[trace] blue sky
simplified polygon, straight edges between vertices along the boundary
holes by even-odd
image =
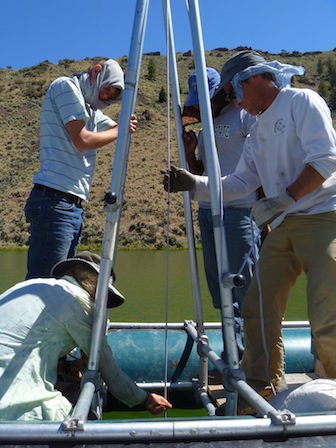
[[[0,67],[5,68],[9,66],[15,69],[33,66],[47,59],[56,64],[63,59],[83,59],[87,57],[101,56],[116,58],[129,53],[136,0],[71,0],[1,0],[0,55]],[[276,2],[265,0],[250,1],[246,0],[199,0],[204,45],[205,51],[220,47],[234,48],[241,45],[252,47],[253,49],[278,53],[282,50],[303,52],[310,51],[327,51],[336,48],[336,0],[284,0]],[[149,0],[149,8],[143,52],[160,51],[164,55],[166,42],[161,0]],[[171,0],[171,6],[175,47],[177,52],[192,50],[190,27],[185,0]]]

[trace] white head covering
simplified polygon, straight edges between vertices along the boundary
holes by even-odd
[[[102,68],[98,74],[96,80],[92,85],[90,82],[90,75],[87,71],[82,73],[78,76],[81,88],[86,102],[95,110],[104,108],[121,98],[124,88],[124,74],[118,62],[112,59],[109,59],[102,64]],[[112,86],[120,89],[120,94],[117,98],[104,101],[99,100],[99,94],[100,90],[106,87],[110,87]]]
[[[295,66],[281,63],[277,61],[271,62],[261,62],[255,65],[248,67],[241,71],[236,73],[232,78],[231,82],[235,91],[238,103],[243,101],[243,91],[242,87],[241,82],[249,78],[258,74],[267,73],[273,73],[275,78],[275,83],[277,87],[281,89],[290,85],[292,77],[295,75],[303,75],[305,70],[302,66]]]

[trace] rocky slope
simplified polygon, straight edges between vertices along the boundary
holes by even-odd
[[[162,186],[160,170],[166,168],[169,148],[172,163],[178,164],[174,119],[172,108],[170,113],[171,123],[167,125],[167,103],[159,101],[160,90],[167,92],[166,71],[166,58],[157,54],[143,55],[136,108],[139,124],[137,132],[132,136],[129,157],[118,243],[120,247],[131,249],[137,248],[156,249],[165,247],[168,229],[171,246],[183,248],[186,244],[183,204],[181,195],[173,195],[167,215],[167,198]],[[0,69],[0,153],[1,167],[0,174],[1,196],[0,225],[0,247],[27,247],[28,229],[23,212],[25,202],[32,185],[32,177],[38,166],[39,130],[39,115],[42,98],[51,81],[61,75],[71,76],[76,72],[84,70],[102,57],[80,61],[64,60],[55,65],[45,61],[38,65],[18,70]],[[103,205],[104,194],[109,190],[115,149],[115,145],[111,144],[98,151],[97,166],[89,203],[85,205],[85,224],[82,241],[84,247],[95,247],[101,244],[105,220]],[[318,91],[322,78],[330,92],[332,87],[328,67],[336,62],[336,51],[325,52],[281,54],[277,55],[261,52],[267,60],[277,60],[304,66],[306,70],[305,76],[294,79],[294,85],[307,86]],[[188,76],[194,68],[193,52],[177,53],[177,61],[182,104],[186,96]],[[237,49],[231,50],[221,48],[206,52],[206,63],[220,71],[223,64]],[[105,112],[117,121],[120,115],[120,105],[109,107]],[[196,243],[200,243],[196,214],[197,205],[193,203]],[[127,65],[127,56],[117,59],[124,69]]]

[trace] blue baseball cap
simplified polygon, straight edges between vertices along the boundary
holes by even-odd
[[[185,105],[186,107],[200,104],[199,103],[198,92],[197,85],[196,72],[194,72],[189,76],[188,81],[189,91],[186,100]],[[206,69],[207,75],[210,98],[212,98],[217,87],[220,83],[221,79],[219,73],[215,69],[207,67]]]

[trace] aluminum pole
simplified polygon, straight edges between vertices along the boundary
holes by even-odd
[[[109,281],[111,276],[111,269],[114,264],[117,243],[118,229],[120,218],[120,206],[123,202],[123,196],[126,174],[130,140],[129,127],[130,118],[134,111],[139,77],[140,73],[143,45],[147,19],[149,0],[138,0],[136,5],[131,42],[123,95],[120,119],[110,189],[105,199],[105,209],[107,213],[102,246],[102,254],[99,272],[92,332],[88,370],[94,372],[98,371],[102,338],[106,332],[106,324],[107,316],[106,307]],[[87,418],[87,414],[83,416],[83,411],[87,411],[85,406],[75,408],[73,416],[76,420]],[[92,387],[82,389],[82,394],[92,394]],[[79,403],[87,403],[88,397],[82,397]]]
[[[221,279],[222,273],[229,273],[227,250],[222,215],[223,206],[221,190],[220,171],[215,141],[207,77],[199,10],[197,0],[189,0],[189,16],[194,52],[198,91],[203,129],[204,140],[208,171],[211,199],[211,204],[214,234],[221,299],[221,314],[223,333],[223,340],[228,363],[230,369],[239,369],[239,363],[238,351],[235,336],[235,326],[232,293],[232,288],[224,288]],[[227,409],[228,415],[232,415],[235,413],[236,399],[232,392],[228,392]]]
[[[183,139],[182,137],[183,131],[181,116],[181,108],[180,91],[176,60],[176,56],[172,23],[170,6],[170,2],[166,0],[162,0],[165,20],[165,26],[168,43],[168,47],[167,51],[169,56],[170,77],[170,81],[172,88],[172,93],[176,131],[180,166],[187,169],[186,158]],[[204,334],[203,316],[198,267],[195,244],[194,232],[192,216],[192,210],[189,191],[183,193],[184,212],[186,224],[186,229],[192,285],[196,324],[200,334]]]

